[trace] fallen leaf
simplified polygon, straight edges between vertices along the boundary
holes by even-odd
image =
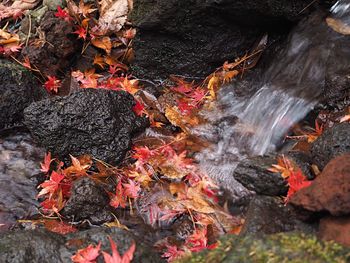
[[[88,247],[81,249],[78,250],[75,255],[72,256],[71,259],[74,263],[92,263],[96,262],[96,258],[99,256],[100,252],[101,242],[99,242],[99,243],[95,248],[94,246],[90,244]]]
[[[109,37],[105,36],[103,37],[96,37],[91,40],[91,42],[94,46],[102,49],[106,51],[107,54],[110,54],[112,47],[112,43]]]
[[[103,251],[102,252],[104,259],[105,263],[130,263],[133,258],[133,257],[136,247],[135,243],[132,244],[129,249],[125,252],[123,256],[120,255],[117,249],[117,246],[113,240],[109,237],[110,244],[112,252],[112,255],[109,254]]]

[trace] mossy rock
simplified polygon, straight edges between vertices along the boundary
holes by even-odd
[[[247,236],[243,238],[236,236],[230,235],[223,237],[220,241],[220,245],[214,250],[208,250],[197,254],[193,254],[189,259],[189,257],[179,260],[178,263],[228,263],[240,263],[245,262],[250,263],[261,263],[265,262],[274,263],[305,263],[309,262],[316,263],[335,263],[350,262],[350,249],[345,248],[340,245],[333,242],[326,242],[320,241],[314,236],[308,236],[303,234],[293,233],[288,234],[284,233],[257,238],[252,236]]]

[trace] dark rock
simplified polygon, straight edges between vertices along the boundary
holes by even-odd
[[[311,226],[309,230],[307,225],[303,223],[298,220],[294,211],[291,207],[284,204],[282,199],[277,197],[263,196],[256,196],[251,201],[247,212],[244,225],[242,229],[241,234],[245,235],[248,234],[273,234],[275,233],[292,231],[300,229],[304,229],[308,231],[312,231]]]
[[[73,24],[65,21],[60,18],[54,16],[55,12],[50,12],[45,13],[40,23],[40,28],[45,35],[45,41],[41,46],[29,45],[23,48],[22,55],[28,57],[32,65],[34,65],[45,75],[50,75],[57,76],[57,74],[66,71],[73,60],[75,52],[79,49],[80,45],[73,33],[74,31]]]
[[[130,232],[115,228],[96,228],[89,230],[83,231],[63,236],[43,230],[43,229],[9,232],[0,235],[0,262],[7,263],[42,262],[42,263],[61,262],[71,262],[71,257],[79,249],[85,248],[90,244],[96,245],[101,242],[101,250],[111,254],[111,251],[108,237],[110,236],[117,245],[119,251],[122,255],[128,249],[133,242],[137,242],[133,262],[153,263],[158,262],[164,262],[153,250],[151,246],[146,244],[142,241],[136,240]],[[101,254],[97,262],[103,262]]]
[[[38,183],[35,176],[40,173],[39,164],[45,154],[44,150],[37,147],[28,133],[14,131],[16,130],[11,130],[11,135],[4,136],[0,136],[0,223],[1,221],[0,231],[10,228],[15,224],[17,220],[27,218],[37,213],[37,208],[39,205],[36,199]]]
[[[65,239],[64,237],[57,234],[42,230],[26,231],[20,230],[22,231],[11,232],[7,232],[3,234],[0,234],[0,262],[9,263],[39,262],[47,263],[52,262],[69,262],[70,258],[69,257],[70,254],[67,248],[64,247]]]
[[[91,223],[100,224],[104,222],[110,221],[114,218],[109,210],[109,199],[108,195],[103,188],[94,181],[87,177],[85,177],[75,182],[72,188],[71,195],[64,208],[62,214],[77,221],[85,219],[90,219]]]
[[[247,236],[243,238],[232,235],[227,235],[221,238],[218,248],[211,250],[205,250],[202,252],[193,254],[180,260],[179,263],[204,263],[208,262],[223,263],[239,263],[270,262],[274,263],[287,262],[295,263],[300,262],[326,263],[337,262],[350,262],[350,250],[332,242],[323,242],[318,240],[315,236],[296,233],[284,233],[282,234],[267,235],[258,238],[254,235]]]
[[[42,98],[46,94],[40,84],[32,74],[32,73],[16,63],[5,60],[0,60],[0,130],[2,129],[21,124],[23,117],[23,111],[29,104]]]
[[[321,169],[323,169],[329,161],[335,157],[344,153],[350,152],[350,123],[340,123],[342,124],[337,124],[327,130],[312,144],[311,149],[311,153],[314,163]]]
[[[279,173],[273,173],[267,170],[273,166],[271,165],[276,163],[276,157],[268,156],[258,156],[241,161],[238,165],[233,174],[234,178],[241,183],[244,187],[257,193],[257,194],[268,195],[276,196],[285,194],[288,189],[286,182]]]
[[[202,77],[207,75],[226,60],[231,60],[245,53],[264,32],[269,31],[278,32],[288,31],[290,25],[300,17],[300,12],[308,4],[301,0],[286,1],[266,0],[257,2],[253,0],[243,1],[222,0],[218,1],[190,1],[184,0],[178,1],[136,0],[134,4],[134,8],[131,18],[139,30],[134,43],[136,54],[134,65],[134,70],[138,76],[153,79],[163,79],[172,74],[178,74],[188,76]]]
[[[312,159],[310,155],[308,153],[300,151],[290,151],[286,153],[286,157],[293,162],[301,169],[303,173],[307,178],[309,180],[315,179],[313,178],[315,177],[314,174],[310,171],[312,171],[311,164],[312,166]]]
[[[110,163],[115,164],[121,161],[130,147],[131,134],[145,127],[147,120],[135,116],[132,108],[135,103],[133,97],[125,92],[119,91],[112,91],[100,89],[83,89],[69,96],[56,98],[35,103],[25,109],[25,122],[31,133],[36,140],[54,155],[58,156],[62,159],[69,155],[78,156],[84,154],[90,154],[94,157]]]
[[[325,211],[335,216],[345,215],[350,213],[350,161],[350,154],[345,154],[335,158],[330,162],[327,165],[319,176],[314,180],[310,186],[302,189],[297,192],[291,197],[290,202],[293,205],[314,212],[321,212]]]
[[[334,241],[343,245],[346,246],[350,247],[350,216],[348,215],[349,216],[339,217],[334,217],[330,216],[323,218],[320,220],[319,231],[319,236],[324,240],[330,241]]]

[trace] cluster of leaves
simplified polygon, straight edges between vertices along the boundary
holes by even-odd
[[[285,199],[286,204],[294,194],[298,191],[311,185],[312,182],[308,180],[306,176],[305,176],[300,168],[293,162],[283,155],[277,159],[277,164],[271,165],[273,166],[267,170],[271,171],[269,172],[280,173],[283,178],[287,181],[289,187],[288,190],[287,195]]]
[[[132,244],[129,249],[125,252],[123,256],[120,255],[117,249],[117,246],[113,240],[109,237],[110,244],[112,253],[112,255],[104,251],[102,251],[103,258],[105,263],[129,263],[132,261],[133,257],[136,247],[135,243]],[[100,241],[99,244],[94,247],[94,246],[90,244],[87,248],[79,249],[71,258],[74,263],[95,263],[100,254],[101,245]]]
[[[10,56],[15,53],[19,52],[22,47],[19,36],[15,33],[7,30],[7,25],[6,25],[1,29],[0,30],[0,56],[4,56],[6,57]]]
[[[17,0],[13,1],[3,1],[0,5],[0,21],[6,19],[13,19],[17,20],[23,16],[23,12],[29,9],[31,9],[38,5],[38,3],[41,1],[37,0]]]
[[[44,213],[50,216],[55,214],[60,216],[60,212],[63,208],[70,195],[71,187],[73,182],[79,178],[83,176],[88,176],[88,170],[91,168],[92,162],[91,158],[88,156],[83,156],[78,159],[72,156],[71,157],[72,165],[64,169],[64,163],[56,159],[51,159],[51,154],[49,153],[45,155],[44,161],[41,165],[41,171],[47,175],[47,179],[37,187],[41,189],[37,197],[45,200],[40,203]],[[54,170],[50,169],[54,166]]]

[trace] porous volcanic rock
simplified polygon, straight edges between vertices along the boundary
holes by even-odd
[[[323,169],[329,161],[335,157],[344,153],[350,152],[350,123],[340,123],[342,124],[337,124],[332,127],[328,129],[314,142],[311,147],[311,153],[313,161],[320,169]]]
[[[233,174],[234,178],[238,181],[245,187],[250,190],[262,195],[269,195],[273,196],[284,195],[288,191],[287,183],[279,173],[273,173],[268,170],[272,165],[276,163],[276,156],[259,156],[257,157],[249,158],[244,160],[239,163]]]
[[[297,216],[293,208],[288,205],[285,205],[282,198],[269,196],[255,196],[250,203],[246,214],[245,223],[242,229],[241,234],[245,235],[248,234],[259,234],[259,235],[293,231],[302,229],[309,232],[313,230],[311,226],[308,226],[297,219]]]
[[[56,76],[70,67],[68,66],[74,61],[75,55],[80,47],[79,42],[72,32],[74,32],[73,24],[54,16],[55,12],[50,11],[45,13],[39,25],[41,30],[45,35],[45,42],[41,45],[29,45],[23,48],[22,55],[28,57],[32,65],[35,65],[40,71],[46,75]],[[27,32],[25,28],[22,28],[22,31]]]
[[[23,119],[23,109],[33,102],[39,100],[45,96],[45,92],[37,80],[32,74],[32,73],[16,63],[6,60],[0,58],[0,130],[6,128],[16,125],[20,125]]]
[[[101,250],[105,251],[110,254],[112,254],[109,241],[109,237],[116,243],[119,253],[124,254],[134,241],[136,245],[136,249],[134,253],[133,262],[153,263],[160,262],[165,262],[160,257],[153,249],[150,245],[146,244],[144,240],[139,240],[132,235],[131,232],[115,228],[106,228],[100,227],[65,235],[65,236],[50,232],[44,229],[28,230],[10,231],[0,234],[0,262],[9,263],[38,262],[48,263],[51,262],[71,262],[71,257],[80,249],[86,248],[89,244],[96,245],[101,241]],[[97,262],[103,262],[103,257],[101,253]]]
[[[82,89],[69,96],[63,97],[57,97],[53,99],[48,99],[32,104],[25,109],[25,123],[29,129],[33,137],[43,146],[54,155],[62,159],[67,158],[69,154],[76,156],[84,154],[89,154],[94,157],[113,164],[120,162],[130,148],[130,142],[132,134],[147,126],[147,121],[143,118],[137,117],[132,110],[135,103],[133,97],[128,93],[121,91],[114,91],[99,89]]]
[[[151,0],[135,0],[131,18],[138,30],[134,43],[134,47],[136,55],[133,68],[136,75],[151,79],[165,79],[171,74],[176,74],[199,77],[207,75],[226,60],[231,60],[242,55],[267,31],[287,33],[291,25],[311,9],[301,12],[308,4],[303,0],[264,0],[260,1],[250,0],[244,0],[235,1],[231,0],[207,1],[171,0],[167,1]]]
[[[62,212],[63,215],[69,218],[71,218],[77,221],[85,219],[89,219],[92,223],[96,224],[100,224],[104,222],[111,221],[114,219],[110,211],[109,203],[109,199],[108,195],[104,189],[94,181],[87,177],[85,177],[75,181],[71,191],[71,195],[66,204]]]
[[[320,220],[319,230],[319,234],[320,238],[321,238],[328,241],[335,241],[345,246],[346,246],[350,247],[350,217],[349,215],[347,216],[340,217],[328,216]]]
[[[350,154],[345,154],[335,158],[329,162],[320,175],[314,180],[310,186],[302,189],[297,192],[291,197],[290,202],[292,205],[314,212],[322,212],[326,211],[335,216],[345,215],[350,213],[350,161]]]

